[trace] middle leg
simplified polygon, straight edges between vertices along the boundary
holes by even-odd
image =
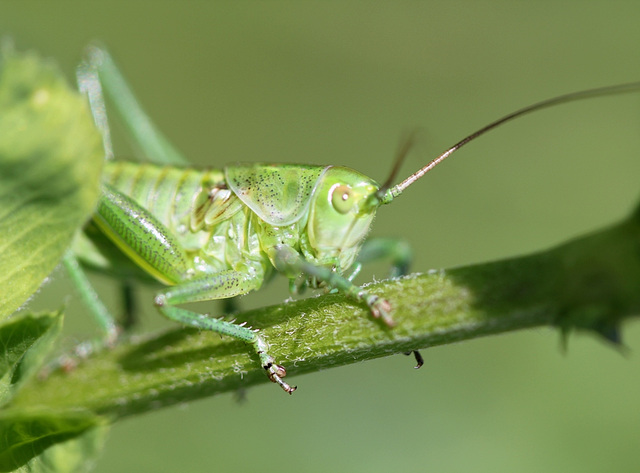
[[[155,304],[160,312],[168,318],[186,325],[212,331],[238,339],[252,345],[262,365],[271,381],[281,386],[284,391],[290,394],[296,390],[296,386],[291,386],[281,379],[287,374],[284,367],[276,364],[273,358],[268,352],[268,345],[257,331],[239,324],[211,317],[175,306],[184,303],[217,299],[224,299],[247,293],[260,287],[264,277],[264,272],[259,262],[249,266],[247,271],[243,272],[231,270],[224,271],[201,278],[185,282],[172,287],[158,294],[155,299]]]

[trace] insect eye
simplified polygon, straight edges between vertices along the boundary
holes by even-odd
[[[353,206],[353,195],[350,187],[345,185],[338,185],[333,188],[331,196],[332,207],[333,206],[335,210],[342,214],[345,214],[349,212]]]

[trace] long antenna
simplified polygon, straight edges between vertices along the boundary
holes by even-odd
[[[560,104],[583,99],[606,95],[631,92],[640,90],[640,82],[629,83],[592,89],[566,94],[542,101],[518,110],[507,115],[495,121],[466,137],[448,149],[419,170],[412,174],[399,184],[389,189],[382,188],[379,197],[381,204],[386,204],[390,202],[407,188],[456,151],[471,141],[491,130],[511,120],[532,112]]]

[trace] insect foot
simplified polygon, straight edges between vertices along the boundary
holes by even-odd
[[[291,394],[297,389],[297,386],[290,386],[280,378],[286,376],[286,370],[282,365],[278,365],[271,362],[263,366],[266,371],[268,376],[271,381],[281,386],[284,391]]]
[[[70,353],[66,353],[60,356],[52,362],[48,364],[39,372],[38,377],[41,381],[45,380],[53,373],[60,370],[65,373],[69,373],[75,370],[83,362],[92,356],[104,350],[113,349],[116,345],[118,331],[109,331],[107,337],[100,339],[88,340],[77,345]]]
[[[279,385],[287,393],[291,394],[298,388],[295,386],[291,386],[281,379],[286,376],[286,371],[284,367],[275,363],[273,359],[266,351],[269,347],[261,337],[256,336],[254,344],[262,365],[271,381]]]
[[[386,325],[393,328],[396,324],[390,314],[392,309],[391,304],[387,300],[374,295],[370,295],[367,299],[366,302],[374,318],[380,318]]]

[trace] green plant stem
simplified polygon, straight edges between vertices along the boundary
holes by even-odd
[[[408,351],[510,331],[545,325],[558,326],[565,332],[572,328],[594,331],[617,343],[620,320],[640,313],[640,211],[635,216],[620,224],[541,253],[490,263],[413,275],[370,285],[367,289],[392,301],[397,326],[391,330],[372,318],[365,309],[336,293],[247,312],[237,318],[261,330],[278,362],[285,365],[290,376]],[[269,381],[247,345],[205,332],[178,328],[166,332],[146,336],[93,356],[70,373],[56,373],[44,381],[34,382],[24,388],[13,401],[12,408],[45,406],[52,409],[87,409],[112,419]],[[303,395],[303,388],[293,395]]]

